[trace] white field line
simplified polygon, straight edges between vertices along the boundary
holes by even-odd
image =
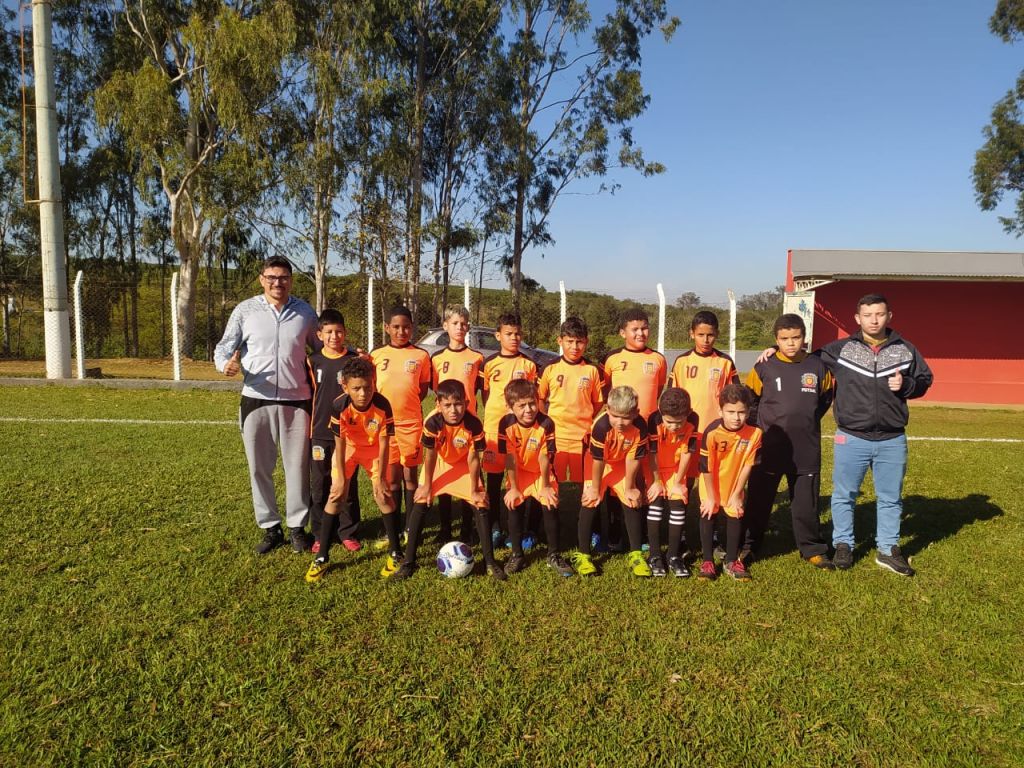
[[[67,424],[71,423],[88,424],[113,424],[167,426],[181,425],[186,426],[237,426],[239,422],[232,420],[165,420],[143,419],[85,418],[45,418],[23,417],[0,417],[0,423],[44,423]],[[944,436],[908,436],[908,441],[936,442],[990,443],[1020,444],[1024,442],[1022,438],[951,437]],[[823,435],[821,440],[830,442],[834,435]]]
[[[0,417],[0,422],[17,423],[87,424],[116,424],[154,426],[234,426],[238,426],[238,421],[218,420],[168,420],[134,419],[94,418],[44,418],[22,417]]]

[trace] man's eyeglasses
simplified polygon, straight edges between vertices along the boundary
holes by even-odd
[[[291,275],[267,275],[265,274],[260,276],[269,282],[274,283],[286,283],[291,279]]]

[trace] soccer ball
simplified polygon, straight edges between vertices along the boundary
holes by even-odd
[[[475,563],[472,551],[469,546],[461,542],[453,541],[444,545],[439,551],[436,561],[439,572],[447,578],[461,578],[470,574],[473,569]]]

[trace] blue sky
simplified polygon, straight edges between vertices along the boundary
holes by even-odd
[[[562,278],[568,286],[649,300],[661,281],[670,300],[691,289],[710,302],[722,303],[729,287],[743,295],[783,283],[787,248],[839,248],[1024,251],[1024,244],[1003,232],[995,214],[980,212],[974,200],[970,171],[993,105],[1011,87],[1024,63],[1024,45],[1005,45],[987,27],[996,0],[861,0],[841,3],[824,0],[702,0],[671,5],[683,24],[669,45],[659,35],[645,45],[644,82],[653,100],[633,132],[648,156],[668,166],[665,175],[648,179],[621,170],[613,176],[623,187],[613,196],[588,194],[593,187],[577,186],[558,201],[550,226],[557,244],[524,257],[524,272],[554,290]]]

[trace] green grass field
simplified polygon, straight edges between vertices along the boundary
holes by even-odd
[[[912,442],[902,542],[919,575],[905,580],[875,567],[866,539],[850,573],[821,573],[799,562],[783,508],[775,513],[767,557],[753,564],[753,583],[634,579],[619,556],[606,561],[601,578],[561,580],[538,562],[503,585],[482,576],[448,582],[424,566],[409,582],[390,584],[379,579],[380,553],[334,551],[335,566],[315,589],[302,580],[309,558],[283,549],[258,559],[245,461],[237,428],[221,424],[90,423],[82,419],[231,421],[238,397],[230,393],[6,387],[0,432],[0,498],[9,530],[0,547],[0,765],[501,766],[1020,765],[1024,747],[1024,586],[1014,563],[1024,547],[1024,445],[1008,443]],[[1024,413],[916,408],[911,435],[1015,438],[1024,433]],[[873,505],[867,496],[857,511],[858,536],[873,535]],[[427,543],[420,564],[428,567],[436,548]]]

